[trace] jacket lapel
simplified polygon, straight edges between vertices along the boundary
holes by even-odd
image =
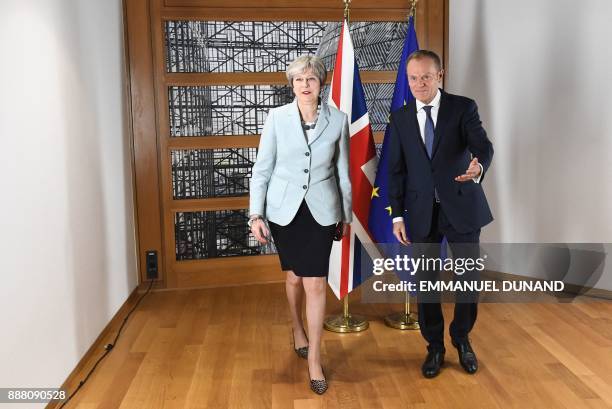
[[[432,152],[432,160],[434,159],[436,154],[442,137],[444,133],[444,128],[448,121],[450,113],[450,109],[448,105],[448,99],[445,92],[441,89],[441,94],[440,105],[437,118],[436,125],[434,132],[434,142]]]
[[[308,145],[302,127],[301,122],[298,105],[297,104],[297,100],[294,100],[289,111],[289,115],[288,116],[290,132],[293,134],[294,139],[296,139],[302,144],[307,147]]]
[[[311,145],[320,137],[325,130],[329,124],[330,111],[328,106],[325,102],[321,102],[321,107],[315,128],[314,132],[314,136],[308,145]]]
[[[416,104],[416,99],[411,99],[413,100],[406,105],[409,115],[408,114],[409,119],[409,125],[412,129],[412,132],[409,132],[409,135],[414,135],[417,141],[416,142],[422,149],[422,153],[429,159],[427,152],[427,150],[422,138],[420,129],[417,117]]]

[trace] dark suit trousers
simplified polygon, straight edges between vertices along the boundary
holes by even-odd
[[[419,238],[411,238],[414,244],[415,257],[422,255],[431,258],[440,257],[440,244],[445,235],[453,254],[453,258],[479,258],[479,244],[480,229],[467,233],[460,233],[455,230],[448,220],[439,203],[434,203],[430,233],[427,237]],[[428,350],[440,349],[444,351],[444,320],[439,295],[429,293],[425,295],[418,294],[418,314],[421,334],[428,343]],[[467,339],[468,335],[475,323],[477,315],[477,294],[455,293],[454,317],[449,329],[451,337],[456,343]],[[428,280],[436,280],[440,273],[434,272],[426,272]],[[454,275],[454,279],[472,279],[473,275],[464,274],[463,276]]]

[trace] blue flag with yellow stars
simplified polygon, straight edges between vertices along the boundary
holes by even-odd
[[[387,198],[388,180],[388,170],[387,153],[390,128],[391,127],[387,126],[385,133],[373,190],[371,200],[368,225],[374,240],[379,243],[397,243],[397,239],[393,236],[392,227],[391,207]],[[409,88],[406,73],[406,62],[409,55],[413,52],[419,49],[416,33],[414,27],[414,17],[411,16],[409,19],[407,32],[398,69],[390,112],[396,111],[414,99]]]

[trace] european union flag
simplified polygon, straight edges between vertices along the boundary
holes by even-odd
[[[398,243],[393,235],[392,230],[391,208],[387,198],[388,180],[388,172],[387,153],[390,128],[391,127],[387,126],[382,146],[382,150],[380,158],[371,200],[368,225],[371,233],[375,241],[379,243]],[[408,103],[414,98],[410,91],[406,74],[406,62],[409,55],[413,52],[419,49],[416,33],[414,27],[414,17],[411,16],[409,19],[407,32],[398,69],[390,112],[396,111]]]

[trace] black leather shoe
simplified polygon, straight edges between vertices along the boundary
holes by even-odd
[[[440,368],[444,363],[444,357],[445,353],[441,350],[434,350],[428,352],[427,356],[422,366],[422,373],[425,378],[433,378],[437,376],[440,372]]]
[[[459,342],[452,341],[453,346],[458,349],[459,361],[464,370],[469,374],[474,374],[478,369],[478,362],[475,354],[468,340]]]

